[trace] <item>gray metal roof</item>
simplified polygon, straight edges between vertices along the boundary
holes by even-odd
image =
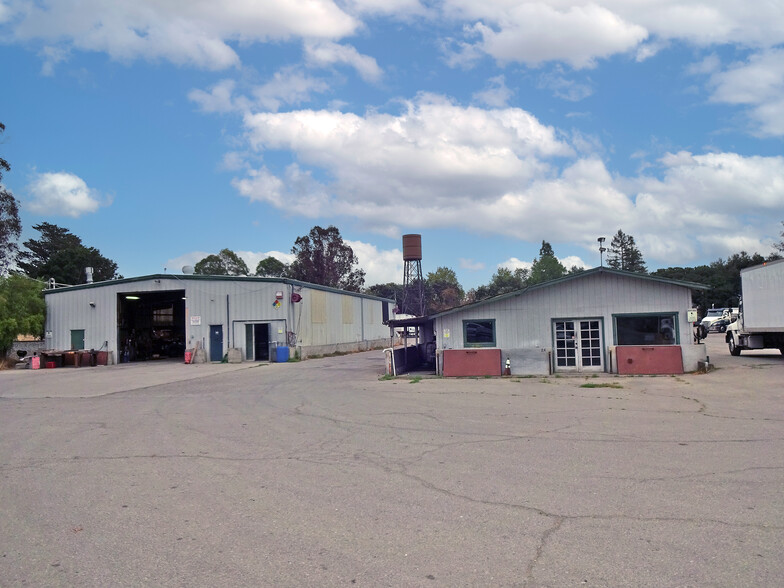
[[[744,272],[751,270],[759,269],[759,268],[773,265],[781,263],[784,263],[784,259],[779,259],[775,260],[769,261],[757,265],[744,268],[740,270],[741,274]]]
[[[279,283],[336,293],[385,302],[394,303],[394,300],[382,298],[368,294],[343,290],[326,286],[304,282],[287,278],[273,277],[241,276],[205,275],[189,274],[153,274],[149,275],[97,282],[44,290],[44,294],[47,295],[78,290],[104,287],[110,285],[127,284],[158,279],[175,279],[181,281],[236,281],[256,283],[262,282],[271,283]]]
[[[684,287],[694,290],[710,290],[709,286],[693,282],[674,280],[643,274],[612,269],[605,267],[599,267],[586,270],[534,285],[518,290],[475,302],[463,305],[431,315],[427,318],[435,318],[468,309],[522,295],[528,292],[550,287],[567,282],[599,274],[614,275]]]
[[[425,316],[423,317],[412,317],[401,319],[390,319],[387,324],[391,327],[398,327],[419,326],[423,325],[432,320],[433,317]]]

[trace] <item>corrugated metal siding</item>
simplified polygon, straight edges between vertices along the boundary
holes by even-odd
[[[354,307],[353,300],[349,297],[344,296],[342,299],[342,319],[344,325],[350,325],[354,323]]]
[[[117,309],[115,291],[91,290],[88,295],[80,291],[64,293],[58,296],[47,296],[46,337],[46,348],[69,349],[71,343],[70,336],[71,330],[85,329],[85,349],[99,349],[103,347],[104,341],[108,341],[111,348],[116,337]],[[94,306],[89,305],[93,302]]]
[[[311,322],[315,324],[326,324],[327,320],[326,318],[327,314],[326,307],[326,292],[320,291],[309,290],[309,294],[311,313]]]
[[[523,294],[437,318],[436,323],[438,347],[444,349],[456,349],[464,347],[463,334],[463,320],[496,318],[496,346],[504,348],[552,348],[552,319],[603,318],[605,346],[613,344],[613,314],[653,312],[677,312],[680,342],[691,342],[691,335],[685,312],[691,306],[691,292],[685,287],[615,275],[598,274],[530,291]],[[444,329],[449,329],[450,338],[444,338]]]
[[[186,347],[192,347],[198,342],[209,343],[209,326],[216,324],[223,325],[225,347],[245,347],[245,324],[269,322],[271,340],[286,345],[288,332],[295,332],[298,346],[326,345],[383,339],[389,336],[389,329],[381,323],[381,304],[387,304],[391,311],[393,304],[359,296],[276,282],[248,280],[241,281],[201,279],[197,280],[161,277],[116,283],[108,282],[72,290],[56,290],[47,292],[47,348],[66,349],[70,348],[70,330],[85,329],[85,348],[100,349],[107,340],[109,351],[117,352],[117,296],[123,294],[183,290],[186,297]],[[324,323],[313,323],[313,302],[317,306],[317,315]],[[291,303],[292,290],[303,296],[301,302]],[[191,324],[191,318],[199,317],[199,324]],[[277,298],[281,302],[279,307],[272,305]],[[282,298],[277,297],[278,292],[283,292]],[[88,302],[96,302],[92,308]]]

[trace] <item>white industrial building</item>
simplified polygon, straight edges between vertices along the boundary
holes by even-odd
[[[274,360],[278,346],[304,357],[342,351],[364,350],[389,343],[389,329],[384,323],[392,317],[394,301],[282,278],[158,274],[45,290],[46,310],[45,347],[50,350],[92,350],[105,352],[108,363],[183,356],[186,350],[199,350],[210,361],[220,361],[232,350],[245,361]]]
[[[694,371],[706,357],[705,345],[694,343],[690,318],[696,321],[696,313],[692,313],[692,291],[708,289],[703,285],[614,270],[600,267],[429,316],[425,328],[433,333],[438,359],[437,371],[444,375],[498,375],[505,369],[508,358],[511,374],[586,373],[621,373],[650,374]]]

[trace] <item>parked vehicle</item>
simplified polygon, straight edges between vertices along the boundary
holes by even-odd
[[[727,308],[712,308],[707,311],[705,316],[700,323],[702,325],[709,329],[714,322],[723,319],[729,319],[731,316],[731,310]]]
[[[717,332],[722,333],[726,332],[727,328],[731,324],[732,320],[728,318],[722,318],[711,323],[709,328],[709,332]]]
[[[728,326],[725,337],[731,355],[738,356],[742,350],[777,348],[784,354],[784,306],[781,302],[781,297],[784,292],[784,260],[779,260],[741,270],[741,283],[742,291],[739,318]]]

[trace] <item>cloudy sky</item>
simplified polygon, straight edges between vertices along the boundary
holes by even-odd
[[[467,289],[486,282],[498,267],[530,264],[545,239],[568,265],[598,266],[597,236],[611,237],[619,228],[635,237],[650,268],[706,263],[741,250],[769,253],[784,219],[784,3],[707,0],[671,0],[223,0],[0,0],[0,121],[6,125],[0,151],[13,167],[4,180],[22,204],[23,239],[39,236],[31,227],[42,220],[66,227],[116,262],[125,276],[175,271],[225,247],[240,253],[252,268],[269,253],[286,261],[294,240],[315,225],[336,225],[358,255],[369,284],[402,280],[401,234],[422,233],[424,271],[450,266]]]

